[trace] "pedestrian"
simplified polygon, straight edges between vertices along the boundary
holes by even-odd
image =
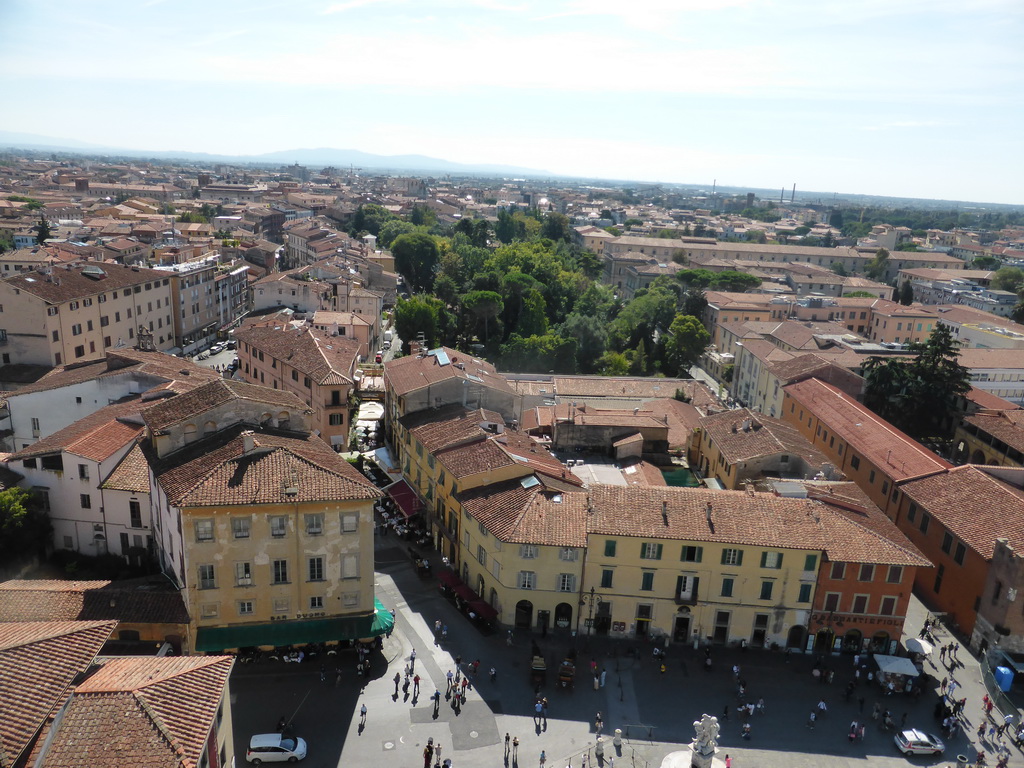
[[[506,645],[510,647],[512,645],[513,641],[513,633],[511,629],[507,631],[506,644]]]
[[[741,738],[749,740],[751,737],[751,727],[749,723],[745,723],[741,730]]]
[[[393,678],[395,685],[395,695],[397,698],[400,683],[401,679],[400,673],[396,672],[395,677]]]
[[[990,700],[985,704],[985,715],[990,716],[992,711],[994,707],[994,702]]]
[[[947,687],[949,682],[947,677],[943,677],[940,684],[940,689],[941,695],[945,695]]]
[[[596,733],[599,737],[601,735],[603,727],[603,720],[602,715],[599,710],[596,715],[595,722],[595,727]]]
[[[732,768],[732,762],[731,758],[729,754],[728,753],[725,757],[725,768]]]
[[[856,653],[853,658],[853,665],[856,670],[859,667],[860,659],[860,654]]]
[[[959,644],[954,642],[953,645],[952,651],[952,655],[955,659],[959,660],[958,659]]]
[[[439,765],[441,762],[442,748],[439,742],[435,747],[435,751],[434,749],[436,763]]]
[[[542,716],[542,704],[539,700],[535,704],[535,721],[539,724],[541,720]]]
[[[519,742],[518,736],[513,738],[512,745],[512,755],[514,761],[517,758]]]
[[[443,640],[446,640],[448,635],[448,627],[446,623],[444,626],[443,624],[441,635]]]
[[[326,680],[326,669],[324,664],[320,664],[320,678],[321,682],[325,682]]]
[[[732,668],[732,672],[734,680],[738,682],[740,674],[740,669],[739,665],[734,664]]]
[[[597,675],[597,663],[595,658],[592,658],[590,662],[590,666],[592,674]]]
[[[977,734],[980,739],[984,739],[986,734],[987,727],[986,726],[986,722],[982,721],[978,729]]]
[[[365,704],[363,704],[360,709],[361,720],[361,724],[365,724],[367,715],[367,708]]]
[[[763,715],[766,714],[766,707],[765,702],[763,697],[760,697],[756,705],[756,708],[759,713]]]
[[[432,744],[428,743],[425,747],[423,751],[424,764],[424,768],[431,768],[431,764],[433,756],[433,748]]]
[[[666,666],[663,662],[660,666],[660,671],[661,675],[664,675],[666,671]]]
[[[872,719],[876,721],[878,720],[881,713],[881,707],[879,703],[875,702],[872,713]]]
[[[816,712],[813,709],[810,714],[807,722],[806,727],[810,729],[814,729],[817,716]]]
[[[490,669],[490,681],[495,683],[496,679],[496,668],[492,666]]]
[[[942,646],[940,649],[940,661],[945,662],[946,650],[946,646]]]
[[[607,670],[605,667],[602,667],[600,678],[600,686],[601,688],[605,687],[606,682]]]
[[[451,690],[453,686],[453,680],[454,676],[452,670],[449,670],[446,675],[447,681],[447,690],[446,692]]]
[[[858,728],[857,736],[860,741],[864,741],[866,727],[864,723],[861,723]]]
[[[416,651],[414,647],[410,654],[410,666],[409,664],[410,671],[413,671],[414,669],[416,657]]]
[[[824,699],[820,699],[817,705],[817,708],[820,714],[824,715],[827,711],[827,707],[826,703]]]
[[[418,674],[413,677],[413,696],[415,697],[418,695],[420,686],[420,677]]]
[[[710,656],[706,656],[705,661],[704,668],[706,672],[710,672],[711,670],[711,666],[712,664]]]
[[[435,636],[440,635],[442,624],[441,620],[437,619],[439,620],[435,620],[434,627],[434,632]]]
[[[723,709],[723,719],[727,721],[730,719],[729,716],[730,704],[726,703]]]
[[[506,733],[504,742],[505,746],[505,756],[508,757],[510,750],[510,734]]]
[[[746,706],[748,717],[752,717],[755,711],[755,704],[752,702],[747,702]]]
[[[546,754],[543,749],[540,754],[539,761],[540,768],[544,768],[546,761]]]
[[[462,694],[463,699],[465,699],[466,693],[469,683],[468,678],[463,677],[461,684]]]
[[[436,690],[432,697],[434,705],[434,710],[435,714],[438,712],[441,695],[439,690]]]
[[[852,743],[856,740],[857,734],[859,724],[857,720],[851,722],[848,740]]]
[[[475,679],[480,665],[480,660],[475,660],[472,665],[472,674]]]

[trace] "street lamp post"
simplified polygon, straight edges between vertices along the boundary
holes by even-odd
[[[591,586],[589,593],[583,593],[580,598],[580,609],[584,604],[588,605],[587,634],[589,637],[593,632],[593,615],[595,603],[601,605],[601,598],[595,594],[595,588]]]

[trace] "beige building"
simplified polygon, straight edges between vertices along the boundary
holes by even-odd
[[[353,339],[305,327],[298,330],[266,327],[249,327],[235,332],[241,374],[247,382],[295,394],[311,411],[311,426],[325,442],[338,449],[346,449],[349,443],[351,400],[354,384],[355,367],[359,356],[359,343]]]
[[[139,327],[145,327],[151,332],[154,348],[165,351],[175,345],[173,318],[175,314],[169,277],[161,271],[104,263],[77,265],[53,270],[51,274],[21,272],[0,282],[0,352],[3,362],[53,366],[103,358],[108,347],[134,346]]]

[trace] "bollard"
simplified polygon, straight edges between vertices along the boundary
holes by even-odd
[[[604,751],[603,736],[598,736],[595,747],[595,753],[596,757],[600,760],[604,757]]]
[[[620,747],[622,743],[622,729],[615,729],[613,740],[613,746]]]

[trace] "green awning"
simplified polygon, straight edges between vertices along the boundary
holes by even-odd
[[[390,630],[394,624],[394,618],[389,610],[384,607],[379,600],[375,599],[375,609],[372,614],[347,617],[336,617],[255,624],[245,624],[221,627],[200,627],[197,632],[196,651],[205,652],[253,646],[281,646],[320,642],[355,640],[379,636]]]

